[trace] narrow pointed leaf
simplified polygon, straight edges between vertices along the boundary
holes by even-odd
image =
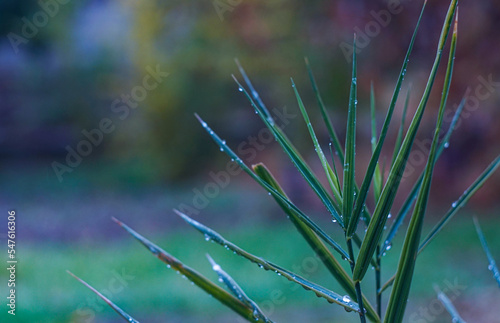
[[[328,182],[333,193],[338,203],[342,202],[342,197],[340,191],[340,187],[338,178],[333,171],[330,166],[320,145],[302,100],[294,83],[292,78],[292,86],[297,99],[298,105],[308,129],[316,152],[319,158],[325,172]]]
[[[497,169],[500,165],[500,154],[483,172],[474,182],[460,197],[457,201],[453,202],[451,207],[438,223],[435,225],[431,231],[426,237],[421,244],[419,249],[419,253],[429,244],[442,229],[453,217],[460,209],[464,207],[469,200],[475,193],[475,192],[481,188],[486,181]]]
[[[438,114],[438,118],[430,151],[421,188],[419,192],[414,210],[411,218],[400,257],[394,283],[388,304],[384,322],[389,323],[402,323],[407,303],[401,300],[407,300],[410,291],[416,260],[418,253],[418,249],[431,186],[432,177],[436,160],[437,149],[442,125],[445,108],[452,76],[457,38],[457,15],[455,21],[447,70],[444,83],[443,92]],[[451,3],[448,13],[452,19],[456,6]]]
[[[350,221],[354,200],[355,188],[355,152],[356,130],[356,119],[357,97],[357,77],[356,42],[356,36],[354,36],[353,47],[353,56],[352,75],[350,93],[348,115],[345,144],[345,155],[343,171],[344,176],[343,177],[343,215],[346,223],[348,223],[348,233],[350,238],[351,225],[353,225]]]
[[[458,0],[453,0],[443,26],[434,63],[422,98],[413,118],[394,164],[391,168],[389,175],[381,195],[380,199],[377,203],[357,259],[353,277],[354,280],[361,280],[365,275],[377,246],[381,239],[387,219],[404,172],[411,149],[432,89],[442,55],[443,48],[451,27],[456,6]]]
[[[133,323],[139,323],[139,322],[119,307],[98,291],[83,280],[75,275],[71,272],[67,270],[67,273],[74,277],[77,280],[92,291],[104,301],[123,318],[127,321]]]
[[[280,200],[275,198],[277,202],[303,237],[315,252],[319,258],[337,281],[352,299],[356,299],[356,294],[353,281],[341,265],[315,233],[304,224],[296,214],[296,213]],[[258,164],[253,166],[254,171],[258,176],[271,185],[283,195],[286,196],[284,191],[270,172],[263,164]],[[373,322],[380,322],[380,319],[367,299],[363,295],[363,302],[364,306],[367,311],[367,317]]]
[[[377,141],[377,134],[376,111],[375,94],[374,92],[373,81],[370,88],[370,100],[371,122],[371,127],[372,131],[371,138],[372,154],[376,153]],[[374,199],[376,202],[380,198],[380,194],[382,190],[382,174],[380,169],[380,165],[381,164],[377,163],[373,180],[374,194]]]
[[[206,236],[205,237],[214,242],[223,246],[227,249],[237,254],[258,265],[260,268],[273,271],[277,274],[284,277],[289,280],[302,286],[304,289],[312,291],[319,297],[326,299],[330,303],[335,303],[353,311],[359,312],[359,308],[356,302],[346,299],[340,295],[321,286],[309,281],[302,277],[264,259],[249,253],[227,240],[218,233],[202,224],[192,219],[178,210],[173,210],[189,224]]]
[[[476,180],[460,197],[457,201],[453,203],[451,207],[447,212],[442,218],[438,224],[436,224],[420,245],[418,252],[420,254],[425,248],[438,234],[443,228],[453,217],[460,209],[464,207],[469,200],[482,186],[491,175],[497,170],[500,165],[500,154],[483,172]],[[394,283],[395,275],[394,275],[382,286],[380,292],[384,291]]]
[[[421,19],[426,5],[425,1],[423,6],[405,57],[384,123],[382,127],[381,133],[374,152],[371,158],[357,198],[353,213],[352,219],[347,232],[348,236],[352,236],[356,229],[360,214],[365,204],[368,192],[385,140],[396,104],[406,72],[408,63],[419,28]],[[401,157],[397,166],[389,177],[384,190],[385,196],[381,196],[377,202],[377,208],[374,212],[378,212],[376,222],[372,221],[375,214],[373,214],[369,227],[370,234],[369,239],[374,239],[371,250],[364,251],[362,255],[363,259],[361,262],[357,261],[358,269],[358,275],[363,276],[368,266],[368,259],[371,258],[380,238],[379,230],[384,228],[386,218],[399,184],[400,178],[399,174],[406,164],[407,157],[405,152]],[[413,140],[411,132],[408,137],[407,145],[411,147]],[[420,118],[418,118],[415,126],[414,133],[418,127]],[[427,99],[420,109],[422,115]],[[383,221],[384,223],[380,228]]]
[[[379,256],[380,257],[388,250],[391,248],[392,241],[396,234],[399,228],[402,224],[406,216],[409,212],[413,203],[416,198],[422,182],[424,174],[423,171],[419,178],[416,182],[413,187],[399,211],[393,222],[382,247]],[[459,105],[455,113],[451,123],[447,132],[441,142],[435,159],[439,159],[442,153],[449,145],[449,141],[452,134],[455,129],[457,123],[460,118],[461,113],[465,105],[466,100],[464,98]]]
[[[259,106],[261,111],[262,112],[264,116],[269,122],[274,123],[274,121],[269,111],[260,97],[258,93],[253,86],[250,80],[245,71],[238,60],[236,58],[235,61],[239,70],[252,94],[253,97]]]
[[[233,74],[233,78],[239,87],[240,91],[244,92],[247,98],[250,102],[255,111],[261,118],[266,125],[273,134],[275,138],[289,156],[302,175],[321,200],[332,216],[336,218],[340,225],[344,228],[344,225],[340,218],[340,210],[327,193],[319,181],[305,161],[300,155],[298,151],[288,139],[280,127],[276,125],[272,117],[252,85],[246,73],[239,63],[237,60],[239,70],[243,77],[252,94],[251,97],[248,92],[238,81]]]
[[[207,257],[212,266],[212,269],[216,272],[219,277],[219,280],[223,282],[233,295],[237,297],[241,301],[252,308],[254,317],[257,320],[261,320],[265,322],[273,322],[266,317],[266,316],[254,301],[248,297],[241,287],[240,287],[232,277],[223,270],[219,264],[217,264],[207,253]]]
[[[411,85],[409,89],[408,89],[404,105],[401,121],[400,125],[396,139],[391,165],[395,163],[394,162],[401,147],[401,145],[403,137],[404,127],[406,120],[407,111],[409,103],[411,90]]]
[[[500,272],[494,258],[493,257],[486,241],[486,239],[483,232],[482,231],[478,221],[476,217],[473,218],[476,230],[482,246],[486,254],[489,263],[488,268],[493,274],[493,276],[497,282],[500,288]]]
[[[342,164],[344,163],[344,154],[339,140],[330,118],[327,112],[324,104],[322,99],[311,68],[307,57],[305,60],[310,80],[311,83],[316,96],[317,101],[320,108],[321,113],[329,134],[331,140],[336,153],[339,159]]]
[[[141,243],[159,259],[173,269],[177,271],[200,288],[231,309],[242,317],[252,322],[256,321],[253,309],[220,287],[215,284],[193,269],[185,265],[180,261],[144,237],[117,219],[113,218],[114,221],[123,228]]]
[[[340,210],[337,205],[328,194],[316,176],[283,132],[281,128],[276,125],[272,118],[271,119],[267,118],[262,110],[254,101],[246,89],[237,80],[233,75],[233,77],[238,86],[240,91],[244,93],[254,109],[271,132],[284,151],[290,158],[293,163],[297,168],[306,181],[324,204],[326,208],[343,228],[344,224],[339,214]]]
[[[452,318],[452,322],[455,323],[466,323],[466,322],[459,314],[455,307],[451,301],[446,295],[446,294],[439,289],[439,287],[435,286],[434,287],[438,298],[444,306]]]
[[[331,246],[344,257],[351,261],[348,255],[337,242],[336,242],[329,236],[318,226],[289,200],[264,181],[257,176],[227,145],[198,115],[195,115],[204,128],[224,152],[233,160],[249,175],[259,184],[267,190],[273,196],[278,198],[286,204],[292,209],[297,212],[297,214],[303,222],[317,234],[320,238]]]

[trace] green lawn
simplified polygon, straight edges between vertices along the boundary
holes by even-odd
[[[101,302],[95,302],[95,296],[64,271],[70,270],[101,291],[111,291],[111,299],[141,322],[236,322],[231,312],[164,265],[123,231],[123,239],[116,239],[110,242],[92,241],[61,245],[49,244],[19,244],[17,313],[15,322],[121,322],[120,318]],[[415,319],[424,317],[421,309],[430,308],[435,322],[449,322],[449,317],[434,302],[433,283],[444,289],[451,285],[459,286],[451,295],[466,318],[474,318],[478,311],[474,306],[484,307],[500,297],[500,291],[487,268],[487,262],[473,228],[471,218],[462,214],[450,224],[419,258],[407,314]],[[289,283],[283,278],[262,269],[212,243],[205,242],[202,235],[186,226],[184,230],[150,238],[170,253],[215,281],[216,277],[205,257],[207,252],[240,283],[243,288],[278,322],[301,322],[303,315],[314,317],[310,322],[357,322],[356,316],[345,312],[308,292]],[[226,226],[220,233],[247,250],[293,270],[335,291],[342,292],[289,223],[276,223],[272,227],[261,225],[231,229]],[[500,241],[497,237],[496,221],[483,219],[482,224],[494,255],[500,255]],[[384,259],[383,276],[387,279],[395,269],[395,261],[402,233],[394,247]],[[373,296],[373,284],[368,280],[362,287],[369,296]],[[9,323],[12,318],[2,311],[0,321]],[[500,314],[497,306],[486,310],[491,314]],[[2,271],[2,281],[7,279]]]

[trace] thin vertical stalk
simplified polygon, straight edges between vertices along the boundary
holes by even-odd
[[[376,261],[377,265],[375,269],[375,274],[376,294],[376,307],[377,313],[381,318],[381,308],[382,294],[383,293],[379,292],[381,285],[381,257],[377,256],[377,260]],[[380,245],[378,245],[377,248],[377,254],[378,256],[380,253]]]
[[[360,311],[359,313],[360,317],[360,322],[362,323],[366,323],[365,309],[364,309],[362,293],[360,283],[361,282],[357,281],[356,280],[355,285],[356,296]],[[352,273],[353,272],[354,272],[355,265],[354,258],[355,260],[352,243],[352,239],[350,237],[346,237],[346,239],[348,250],[349,256],[354,261],[350,263]]]

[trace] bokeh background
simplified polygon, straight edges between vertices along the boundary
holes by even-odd
[[[290,196],[316,220],[338,234],[314,195],[275,142],[250,146],[264,126],[230,77],[233,73],[241,79],[233,58],[239,58],[269,108],[290,113],[285,131],[320,175],[321,171],[289,83],[293,76],[325,148],[329,140],[309,83],[303,57],[308,57],[332,119],[342,141],[347,111],[351,64],[346,50],[358,32],[358,112],[357,178],[360,182],[370,156],[369,92],[372,81],[377,95],[377,116],[380,128],[422,1],[274,1],[244,0],[184,1],[49,0],[0,3],[0,157],[2,241],[6,241],[7,210],[17,210],[17,317],[8,316],[4,305],[0,315],[1,322],[121,322],[119,317],[65,272],[69,269],[99,289],[109,292],[113,300],[141,322],[235,322],[235,315],[160,263],[110,220],[116,216],[186,263],[216,280],[204,255],[208,251],[278,322],[348,322],[357,318],[224,251],[208,243],[172,213],[172,209],[191,207],[191,215],[253,252],[295,270],[335,290],[339,289],[268,196],[244,174],[234,176],[209,194],[205,192],[228,162],[193,116],[197,112],[233,147],[246,144],[248,164],[264,161],[284,185]],[[425,234],[438,219],[499,152],[500,53],[500,3],[492,1],[463,1],[460,5],[459,39],[445,128],[462,97],[468,97],[458,129],[436,168]],[[498,224],[500,173],[493,176],[420,258],[408,310],[408,322],[450,322],[448,315],[438,304],[431,284],[446,288],[466,320],[494,322],[499,313],[493,302],[500,296],[472,226],[472,215],[478,215],[495,256],[500,255]],[[410,114],[415,110],[427,80],[448,1],[428,2],[387,143],[393,144],[405,95],[411,83]],[[406,193],[423,166],[427,140],[431,138],[444,75],[442,66],[422,125],[401,189]],[[403,231],[386,259],[383,278],[393,276]],[[81,142],[99,127],[107,129],[90,148]],[[6,297],[7,271],[0,271],[0,291]],[[90,151],[80,159],[67,154],[80,148]],[[385,17],[379,12],[392,8],[396,11]],[[405,194],[401,194],[394,205],[396,212]]]

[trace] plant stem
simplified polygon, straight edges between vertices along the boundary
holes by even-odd
[[[377,313],[381,318],[381,308],[382,294],[383,293],[379,292],[381,285],[380,287],[381,281],[381,258],[379,257],[380,253],[380,243],[377,247],[376,254],[377,256],[376,261],[377,265],[375,269],[376,290],[376,301]]]
[[[362,294],[361,289],[360,282],[358,281],[356,282],[355,283],[355,288],[357,300],[359,306],[360,312],[359,314],[361,323],[366,323],[365,310],[363,304]],[[352,240],[350,237],[346,237],[346,240],[348,248],[349,257],[350,257],[352,261],[350,264],[352,273],[354,270],[355,264],[353,248],[352,244]]]

